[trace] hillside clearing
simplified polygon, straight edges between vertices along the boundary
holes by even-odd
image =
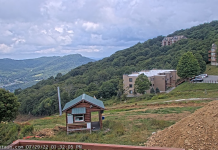
[[[32,138],[30,139],[44,140],[61,141],[82,142],[101,143],[114,144],[135,145],[139,145],[143,146],[152,133],[163,129],[172,125],[183,118],[191,114],[195,110],[207,104],[210,101],[199,101],[195,102],[189,101],[191,102],[175,102],[163,104],[162,103],[158,104],[140,105],[135,105],[131,103],[123,105],[113,106],[109,106],[102,116],[105,116],[105,120],[103,120],[103,129],[97,132],[93,132],[90,134],[87,132],[73,133],[69,135],[66,135],[66,131],[62,129],[65,127],[65,113],[61,116],[55,115],[42,118],[34,119],[27,122],[34,126],[34,132],[26,135],[40,136],[42,138]],[[162,114],[159,113],[145,112],[149,110],[155,111],[160,109],[166,112]],[[94,119],[98,117],[97,115],[93,115]]]

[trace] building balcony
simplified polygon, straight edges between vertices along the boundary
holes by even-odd
[[[211,61],[211,58],[209,58],[208,61]]]
[[[211,50],[209,50],[208,53],[211,53]]]
[[[208,54],[208,57],[211,57],[211,54]]]

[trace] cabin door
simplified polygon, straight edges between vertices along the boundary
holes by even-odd
[[[67,118],[68,120],[68,124],[73,124],[73,115],[72,114],[68,114]]]

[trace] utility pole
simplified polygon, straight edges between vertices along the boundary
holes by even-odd
[[[59,114],[61,117],[62,113],[61,102],[60,94],[60,90],[58,86],[57,88],[58,94],[59,108]]]

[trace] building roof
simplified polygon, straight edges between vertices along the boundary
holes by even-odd
[[[174,39],[178,40],[176,39],[180,39],[187,38],[183,35],[178,35],[180,36],[167,37],[164,38],[163,41],[169,41]]]
[[[175,70],[152,70],[148,71],[144,71],[138,72],[138,74],[133,73],[135,74],[130,74],[127,76],[133,76],[137,77],[138,75],[143,74],[147,76],[148,77],[156,76],[160,74],[161,73],[165,73],[173,71],[177,71]]]
[[[65,104],[65,105],[62,111],[64,111],[80,102],[80,101],[84,100],[90,103],[92,103],[92,104],[104,109],[105,108],[103,102],[88,95],[84,94],[81,95]]]
[[[82,107],[78,108],[74,108],[72,109],[72,113],[70,114],[86,114],[86,108],[85,107]]]

